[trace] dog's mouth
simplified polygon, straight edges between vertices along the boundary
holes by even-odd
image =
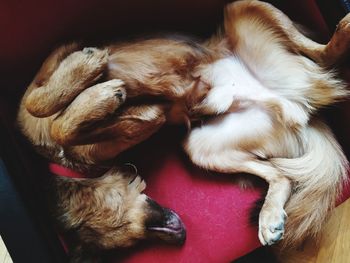
[[[149,216],[146,222],[146,228],[149,233],[149,235],[155,237],[164,241],[168,243],[176,244],[180,245],[184,243],[186,238],[186,230],[184,225],[179,216],[175,212],[170,209],[162,207],[155,202],[149,198],[148,203],[151,209]]]

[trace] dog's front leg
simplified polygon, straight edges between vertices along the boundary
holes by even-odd
[[[89,113],[94,110],[91,103],[87,111],[82,110],[74,112],[74,110],[65,112],[67,116],[63,116],[57,119],[52,126],[57,131],[56,138],[64,146],[65,150],[74,156],[78,156],[83,159],[88,163],[96,163],[114,158],[120,153],[134,145],[143,141],[156,132],[166,121],[164,105],[158,104],[132,106],[124,107],[114,115],[109,118],[99,120],[90,119]],[[109,114],[106,110],[105,114]]]
[[[59,144],[63,146],[68,145],[73,145],[91,143],[98,141],[102,134],[101,130],[104,130],[104,123],[107,123],[110,118],[117,114],[117,110],[125,101],[126,97],[126,93],[123,81],[115,79],[97,84],[85,90],[76,97],[70,105],[53,120],[50,133],[52,138]],[[107,133],[103,136],[106,140]]]
[[[108,59],[108,51],[94,48],[85,48],[81,51],[77,51],[70,54],[57,64],[59,65],[51,69],[52,73],[44,83],[40,83],[40,76],[38,79],[37,88],[30,90],[28,94],[25,98],[25,106],[29,113],[36,117],[48,117],[56,113],[65,107],[80,93],[85,89],[94,83],[97,79],[101,77],[104,70],[107,65]],[[49,57],[48,62],[50,62],[50,59],[55,60],[55,56]]]

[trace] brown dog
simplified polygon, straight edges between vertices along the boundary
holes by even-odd
[[[301,34],[284,14],[270,5],[257,1],[238,1],[225,8],[224,33],[202,43],[196,43],[184,38],[147,40],[113,45],[101,48],[86,48],[82,50],[75,44],[61,47],[50,55],[29,87],[21,103],[18,119],[23,132],[42,153],[52,160],[79,170],[94,169],[113,159],[122,151],[146,139],[155,132],[166,122],[183,123],[209,115],[214,116],[219,115],[191,131],[185,143],[185,148],[194,163],[205,168],[227,173],[248,172],[264,178],[270,186],[259,220],[259,238],[262,244],[272,244],[284,237],[287,244],[294,245],[310,235],[316,235],[330,211],[346,177],[347,161],[329,129],[313,116],[319,109],[347,96],[344,84],[328,69],[341,59],[348,50],[350,42],[350,16],[345,17],[327,46],[316,43]],[[132,189],[128,188],[127,180],[120,179],[120,183],[112,183],[114,189],[130,189],[122,194],[123,199],[118,203],[121,207],[125,201],[134,208],[142,219],[147,213],[145,198],[136,193],[143,188],[137,182]],[[98,226],[100,239],[86,238],[84,228],[79,234],[79,241],[84,245],[87,241],[99,249],[127,245],[132,242],[121,243],[110,238],[108,232],[110,221],[106,220],[103,227]],[[62,193],[59,203],[65,216],[65,229],[72,229],[77,217],[71,212],[76,200],[63,193],[72,187],[78,182],[70,181],[63,188],[59,182],[57,191]],[[128,230],[121,228],[119,234],[121,240],[146,238],[146,231],[141,231],[135,236]],[[113,179],[95,179],[99,182],[101,200],[108,206],[108,193],[105,189],[104,181]],[[129,222],[144,230],[145,222],[131,216]],[[81,210],[88,210],[91,202],[88,198]],[[85,180],[86,187],[94,185],[96,181]],[[285,234],[284,227],[287,212],[289,216]],[[88,227],[93,230],[96,226],[93,219]],[[129,214],[130,206],[121,213]],[[81,222],[87,221],[83,214]],[[104,217],[104,209],[99,216]]]

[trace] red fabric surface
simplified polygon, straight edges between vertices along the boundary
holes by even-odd
[[[228,262],[233,259],[240,257],[260,246],[257,236],[257,228],[250,223],[250,216],[255,203],[263,196],[263,187],[259,187],[248,190],[243,190],[233,182],[234,175],[215,174],[195,167],[191,164],[181,148],[182,132],[175,127],[165,129],[148,141],[128,153],[124,160],[135,164],[140,175],[146,179],[147,184],[146,193],[162,205],[173,209],[182,218],[187,230],[187,238],[185,244],[180,247],[158,244],[144,244],[115,257],[117,262],[128,262],[184,262],[188,263],[205,262]]]
[[[257,228],[252,226],[249,221],[251,209],[256,201],[261,197],[261,191],[255,189],[243,191],[226,176],[224,181],[219,175],[209,176],[206,171],[188,169],[184,160],[171,150],[166,151],[162,162],[145,174],[141,173],[147,177],[148,187],[146,191],[150,196],[162,204],[176,211],[182,219],[187,229],[187,239],[183,247],[178,247],[155,245],[145,248],[140,248],[127,256],[122,262],[194,262],[228,262],[245,254],[260,246],[257,236]]]
[[[195,167],[191,164],[181,147],[181,142],[184,134],[178,127],[169,127],[154,135],[151,139],[125,154],[122,158],[125,163],[133,163],[137,168],[138,172],[147,182],[146,193],[162,205],[170,208],[177,212],[185,224],[187,231],[187,239],[183,246],[172,246],[154,242],[148,243],[143,243],[132,249],[117,252],[111,256],[110,262],[137,263],[162,262],[167,263],[180,262],[193,263],[228,262],[238,258],[261,246],[257,237],[257,226],[251,223],[250,219],[256,202],[264,196],[264,185],[258,185],[254,188],[243,190],[233,182],[234,175],[215,174]],[[58,175],[76,178],[88,177],[56,164],[49,164],[50,171]],[[350,197],[350,185],[348,184],[339,199],[338,204]]]

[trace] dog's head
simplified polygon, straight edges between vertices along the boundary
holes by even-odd
[[[139,240],[151,238],[157,238],[167,242],[178,244],[182,244],[185,240],[186,234],[184,226],[177,214],[170,210],[161,206],[144,194],[142,192],[146,186],[139,176],[134,177],[126,176],[116,170],[110,170],[107,174],[100,178],[92,179],[76,179],[58,178],[58,191],[59,205],[57,218],[64,231],[73,233],[77,242],[88,248],[99,250],[104,250],[130,246]],[[59,190],[64,187],[64,191]]]

